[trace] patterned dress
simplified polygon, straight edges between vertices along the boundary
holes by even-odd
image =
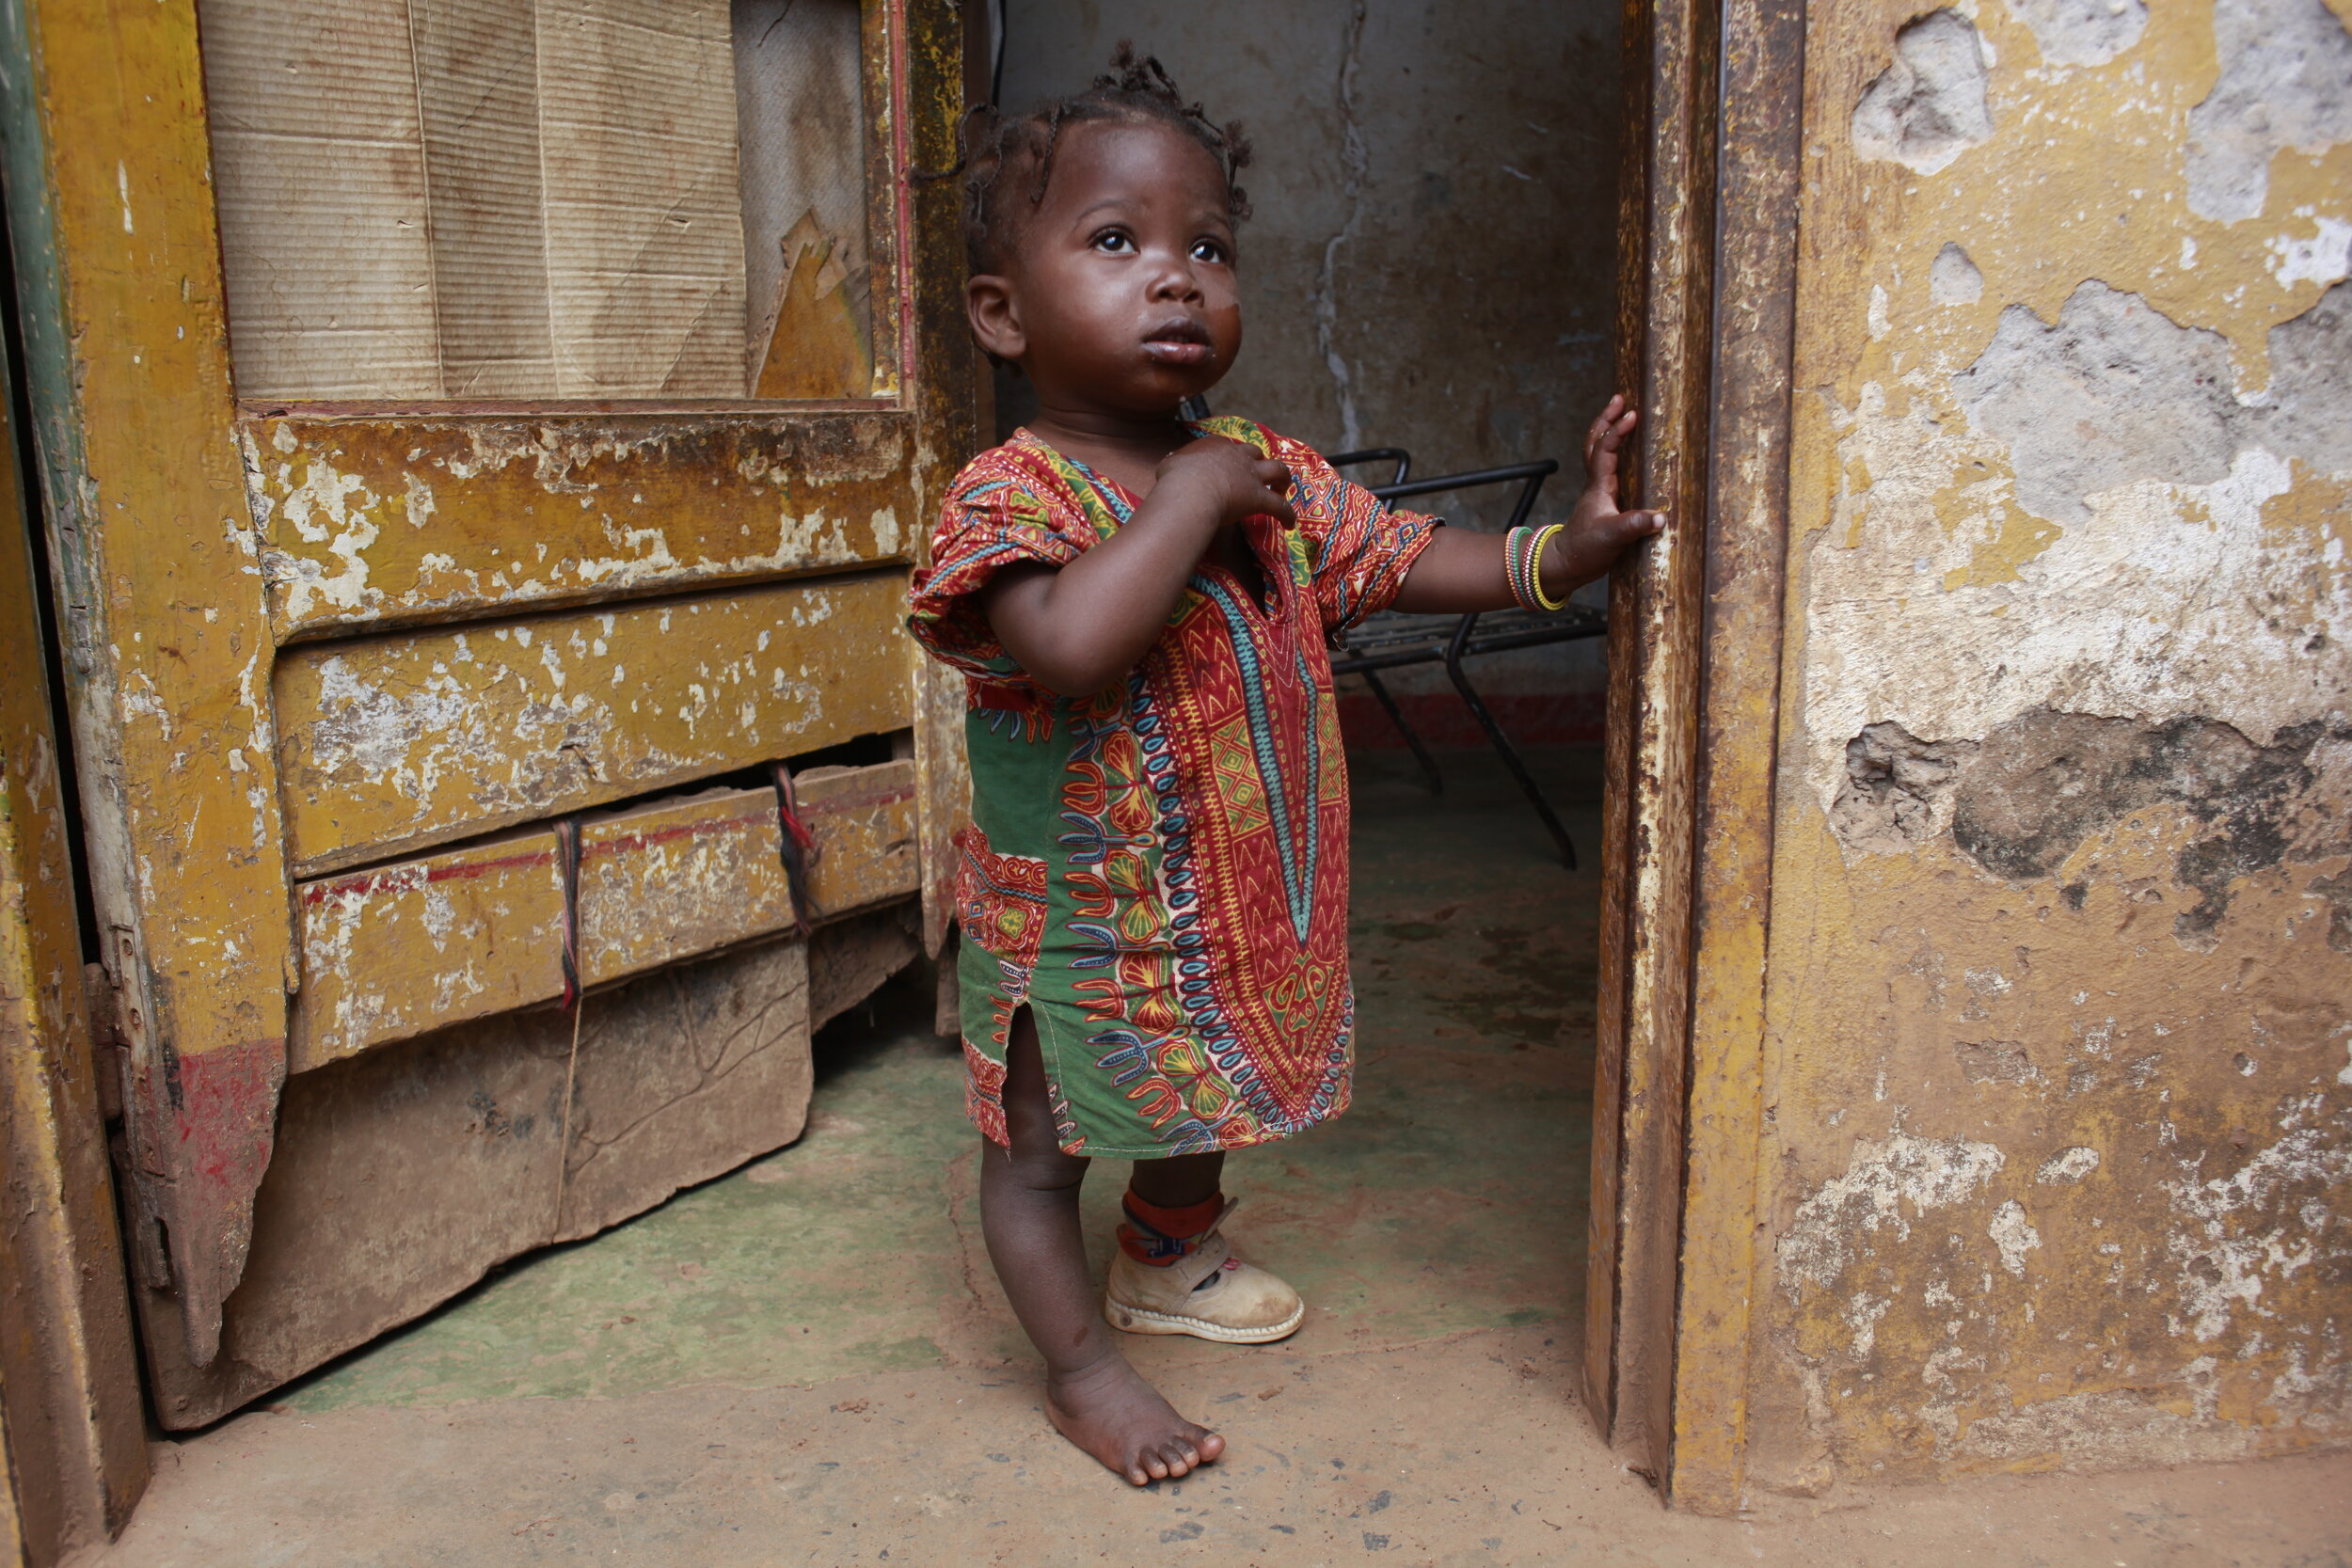
[[[1063,566],[1130,518],[1132,496],[1025,431],[967,465],[953,483],[932,543],[932,567],[914,578],[910,627],[928,651],[967,675],[975,822],[959,834],[956,894],[969,1115],[988,1138],[1007,1141],[1001,1099],[1009,1026],[1022,1006],[1033,1012],[1061,1148],[1073,1154],[1146,1158],[1242,1148],[1301,1132],[1348,1106],[1353,1006],[1346,943],[1349,802],[1326,635],[1391,602],[1436,523],[1389,508],[1301,445],[1240,419],[1216,418],[1194,428],[1248,444],[1291,468],[1296,529],[1256,518],[1244,528],[1267,579],[1263,602],[1225,567],[1205,561],[1187,582],[1161,635],[1124,681],[1089,698],[1060,698],[1032,683],[993,637],[976,593],[1001,567],[1026,561]]]

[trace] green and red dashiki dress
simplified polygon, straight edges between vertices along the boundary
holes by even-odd
[[[1326,635],[1391,602],[1437,522],[1388,507],[1303,446],[1240,419],[1213,418],[1195,428],[1249,445],[1291,468],[1296,529],[1256,518],[1243,528],[1265,572],[1264,601],[1220,564],[1201,562],[1152,648],[1121,683],[1088,698],[1061,698],[1032,683],[993,637],[976,593],[998,569],[1023,562],[1065,565],[1128,520],[1136,502],[1121,487],[1025,431],[970,463],[952,483],[932,545],[932,566],[914,578],[909,626],[927,650],[967,676],[974,822],[957,835],[956,894],[969,1115],[990,1140],[1007,1141],[1001,1097],[1009,1022],[1024,1005],[1033,1012],[1061,1148],[1074,1154],[1144,1158],[1237,1148],[1293,1134],[1345,1110],[1350,1097],[1353,1009],[1347,947],[1349,799]]]

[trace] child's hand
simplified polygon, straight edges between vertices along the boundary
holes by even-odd
[[[1603,575],[1626,548],[1663,531],[1667,517],[1661,511],[1619,511],[1619,452],[1638,419],[1622,395],[1613,397],[1587,433],[1582,451],[1587,482],[1568,517],[1565,533],[1557,537],[1543,564],[1547,586],[1562,577],[1580,586]]]
[[[1221,436],[1206,436],[1194,440],[1168,456],[1157,466],[1154,494],[1172,486],[1195,504],[1214,510],[1218,526],[1263,514],[1288,527],[1295,524],[1295,512],[1285,497],[1293,477],[1284,464],[1259,456],[1253,449]]]

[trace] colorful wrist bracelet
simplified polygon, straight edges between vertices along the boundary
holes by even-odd
[[[1511,530],[1505,540],[1505,562],[1506,581],[1514,601],[1522,609],[1533,610],[1539,608],[1531,590],[1529,566],[1531,558],[1528,546],[1537,531],[1534,527],[1520,526]]]
[[[1565,525],[1552,524],[1538,531],[1528,548],[1526,575],[1531,593],[1537,608],[1546,612],[1556,613],[1566,607],[1566,597],[1555,600],[1546,595],[1541,579],[1541,558],[1553,537],[1565,531]]]

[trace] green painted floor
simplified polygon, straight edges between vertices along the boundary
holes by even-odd
[[[1311,1306],[1293,1354],[1391,1349],[1469,1331],[1560,1323],[1569,1335],[1581,1310],[1587,1178],[1598,800],[1597,752],[1562,748],[1533,758],[1586,856],[1581,873],[1561,868],[1534,817],[1489,753],[1446,752],[1447,793],[1432,798],[1403,752],[1366,752],[1356,759],[1354,958],[1359,1018],[1359,1091],[1352,1113],[1293,1142],[1235,1156],[1227,1189],[1245,1202],[1232,1227],[1248,1255],[1291,1278]],[[305,1412],[544,1397],[627,1396],[701,1385],[775,1388],[870,1372],[1025,1364],[1029,1358],[985,1264],[976,1222],[976,1137],[961,1117],[959,1056],[928,1032],[929,998],[892,990],[819,1035],[812,1122],[801,1141],[590,1241],[521,1259],[459,1300],[282,1392],[273,1406]],[[1107,1161],[1087,1195],[1102,1253],[1126,1167]],[[1141,1348],[1139,1360],[1179,1363],[1213,1347],[1166,1340]]]

